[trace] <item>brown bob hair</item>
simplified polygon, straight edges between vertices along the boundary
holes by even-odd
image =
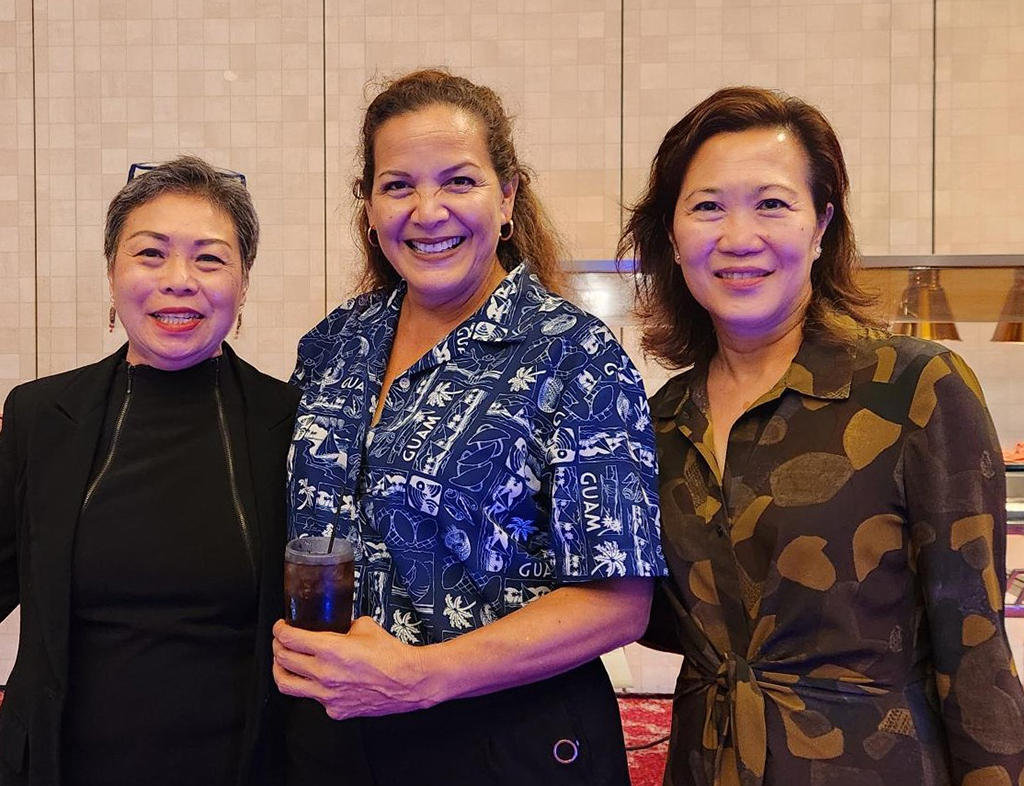
[[[632,250],[636,260],[637,312],[645,326],[642,342],[645,351],[675,369],[709,361],[718,347],[710,315],[693,297],[675,260],[669,234],[682,183],[690,163],[705,140],[717,134],[761,128],[782,128],[793,134],[801,143],[809,158],[809,183],[817,216],[822,217],[831,202],[834,213],[821,241],[822,252],[811,271],[812,294],[804,319],[804,332],[843,343],[843,335],[828,329],[842,315],[865,327],[877,327],[881,324],[867,312],[875,298],[859,287],[854,277],[860,261],[848,212],[849,179],[838,136],[821,111],[798,98],[758,87],[728,87],[715,92],[692,109],[667,132],[652,163],[647,187],[631,210],[617,248],[617,259],[624,260]]]
[[[564,290],[564,278],[560,268],[564,245],[532,187],[530,169],[520,162],[514,146],[511,118],[506,112],[499,96],[492,90],[441,69],[425,69],[408,73],[385,82],[366,110],[361,129],[359,155],[361,174],[353,183],[353,195],[361,207],[371,200],[375,170],[374,145],[377,132],[390,119],[431,106],[442,105],[459,109],[476,118],[481,124],[492,164],[503,187],[518,177],[518,183],[512,216],[515,228],[510,239],[498,242],[497,255],[505,271],[524,263],[550,290]],[[370,227],[365,209],[358,209],[354,218],[354,226],[364,254],[364,268],[360,288],[364,291],[396,285],[401,279],[380,248],[370,242],[368,231]]]

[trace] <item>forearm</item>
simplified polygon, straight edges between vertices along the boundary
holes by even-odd
[[[634,641],[643,633],[649,614],[653,580],[645,578],[618,578],[561,587],[523,608],[484,627],[445,642],[416,648],[416,656],[425,689],[432,703],[485,694],[546,678],[571,669],[619,646]]]
[[[279,621],[274,626],[274,677],[283,694],[316,699],[333,719],[385,715],[426,708],[451,699],[480,695],[540,680],[568,670],[622,644],[635,640],[643,631],[647,621],[653,580],[648,578],[618,578],[561,588],[493,623],[443,643],[415,646],[399,641],[366,616],[355,619],[348,634],[303,631]]]

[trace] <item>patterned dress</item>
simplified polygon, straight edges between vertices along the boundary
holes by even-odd
[[[670,760],[664,783],[679,786],[778,784],[786,786],[927,786],[946,784],[1017,786],[1024,783],[1024,696],[1012,660],[1002,620],[1005,550],[1005,484],[998,443],[975,376],[959,357],[939,345],[915,339],[859,332],[850,351],[824,339],[806,338],[783,379],[747,409],[731,430],[722,477],[714,454],[704,371],[690,370],[670,380],[651,400],[658,443],[664,548],[671,575],[657,589],[647,643],[686,655],[675,693]]]
[[[303,388],[290,459],[291,536],[326,533],[333,526],[356,546],[356,615],[369,615],[400,640],[412,644],[434,643],[470,631],[512,612],[562,584],[614,577],[666,575],[660,548],[653,431],[640,375],[603,323],[552,294],[521,266],[509,274],[483,306],[391,384],[378,424],[370,430],[406,287],[363,295],[338,308],[301,340],[294,382]]]

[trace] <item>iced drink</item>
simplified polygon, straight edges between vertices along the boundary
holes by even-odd
[[[336,539],[329,554],[330,539],[326,537],[293,538],[286,547],[284,573],[285,619],[288,624],[308,630],[344,633],[349,630],[352,614],[352,602],[354,578],[352,545],[343,539]]]

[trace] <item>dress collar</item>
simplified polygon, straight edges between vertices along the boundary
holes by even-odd
[[[808,397],[826,401],[849,398],[856,357],[849,340],[864,330],[851,320],[845,317],[836,319],[824,331],[805,335],[796,355],[785,373],[775,386],[750,405],[750,409],[780,396],[784,390],[789,389]],[[659,418],[675,418],[680,427],[692,420],[695,410],[699,411],[706,428],[707,396],[707,368],[703,365],[691,368],[671,380],[651,400],[652,416]]]
[[[864,330],[848,318],[839,318],[823,332],[805,336],[795,357],[782,380],[784,386],[806,396],[823,400],[840,400],[849,398],[855,362],[855,354],[851,345],[853,338]]]

